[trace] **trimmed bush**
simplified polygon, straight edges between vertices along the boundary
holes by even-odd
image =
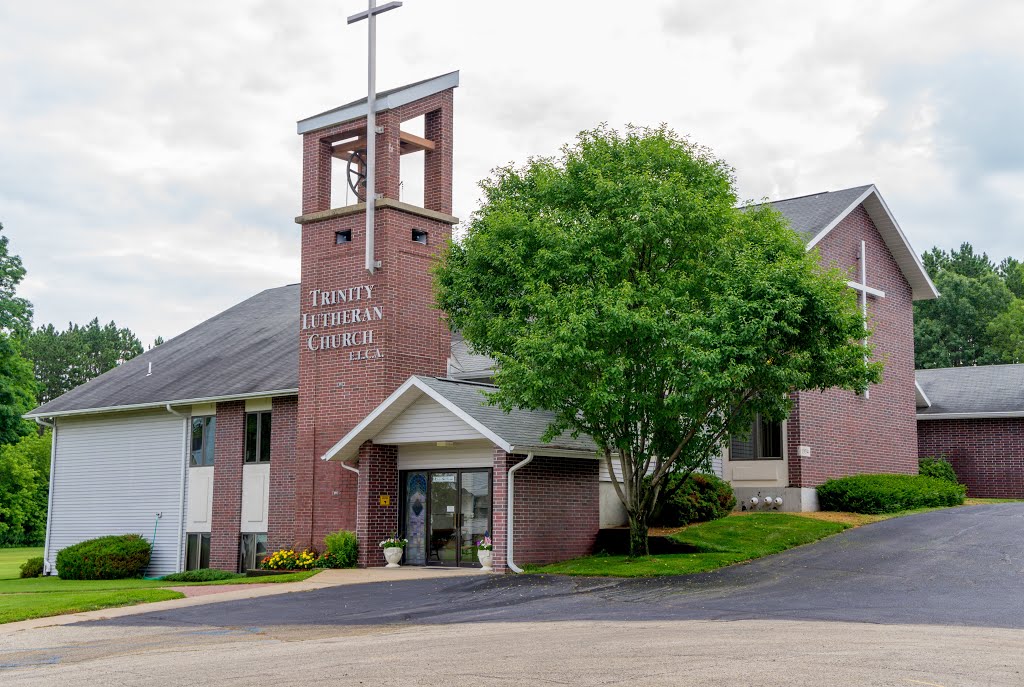
[[[660,512],[654,519],[655,524],[672,527],[719,519],[729,514],[736,505],[736,500],[731,486],[726,482],[713,475],[693,472],[680,483],[683,478],[674,475],[669,477],[666,492],[670,494],[662,506]]]
[[[344,530],[340,530],[326,535],[324,540],[326,550],[320,557],[317,563],[318,567],[339,568],[355,567],[358,557],[358,541],[355,532]]]
[[[918,508],[962,505],[966,495],[966,487],[938,478],[919,475],[876,474],[872,475],[860,475],[830,480],[821,485],[817,489],[821,510],[874,514],[889,513]]]
[[[201,569],[189,570],[178,573],[169,574],[161,578],[162,581],[181,582],[201,582],[216,581],[232,579],[245,578],[247,575],[216,569],[208,569]]]
[[[43,557],[34,557],[29,559],[20,566],[20,578],[33,578],[42,576],[44,569]]]
[[[57,555],[56,568],[61,579],[96,580],[142,577],[150,562],[151,548],[149,542],[137,534],[107,536],[81,542],[63,549]]]
[[[942,458],[925,457],[919,459],[919,474],[925,476],[941,479],[957,484],[960,483],[958,478],[952,466],[949,462]]]

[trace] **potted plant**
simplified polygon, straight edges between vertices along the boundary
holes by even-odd
[[[491,537],[485,534],[484,538],[477,542],[477,556],[484,572],[492,572],[493,543]]]
[[[400,567],[400,562],[404,552],[404,548],[407,544],[409,540],[397,536],[397,532],[379,543],[379,545],[383,550],[384,556],[387,563],[386,568],[395,568]]]

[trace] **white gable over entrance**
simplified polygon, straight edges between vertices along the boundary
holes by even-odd
[[[399,416],[373,438],[374,443],[394,445],[428,442],[485,439],[484,435],[432,398],[427,396],[422,396],[415,401]]]

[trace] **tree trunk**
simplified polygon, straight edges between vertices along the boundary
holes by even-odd
[[[629,558],[645,557],[649,555],[648,540],[648,532],[649,528],[647,516],[640,516],[630,515],[629,520],[630,529],[629,546]]]

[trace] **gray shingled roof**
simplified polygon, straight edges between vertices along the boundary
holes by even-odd
[[[951,414],[976,414],[980,415],[1014,413],[1024,413],[1024,364],[916,370],[916,378],[932,405],[927,408],[918,408],[918,417],[940,416]]]
[[[864,193],[872,186],[865,185],[831,192],[825,192],[771,202],[769,204],[785,216],[794,230],[808,242],[826,227]]]
[[[298,389],[298,339],[299,285],[294,284],[265,291],[219,314],[188,331],[31,412],[29,416],[44,417],[53,414],[192,401]],[[809,241],[871,186],[853,188],[778,201],[770,203],[788,218],[793,228]],[[455,335],[449,372],[454,377],[477,379],[488,376],[494,362],[488,357],[472,353],[460,336]],[[150,361],[153,365],[153,376],[146,375]],[[543,434],[531,424],[530,433]]]
[[[552,449],[595,452],[597,447],[592,438],[584,434],[575,438],[565,432],[549,442],[542,442],[541,438],[554,419],[554,413],[543,411],[516,410],[506,413],[496,406],[487,405],[485,394],[497,388],[492,385],[418,376],[419,380],[440,394],[458,408],[513,446],[525,448],[543,447]]]
[[[298,385],[298,337],[299,285],[294,284],[261,292],[168,341],[84,384],[33,411],[29,415],[45,417],[51,414],[79,410],[152,405],[166,402],[249,395],[270,391],[295,390]],[[153,374],[147,374],[151,362]]]

